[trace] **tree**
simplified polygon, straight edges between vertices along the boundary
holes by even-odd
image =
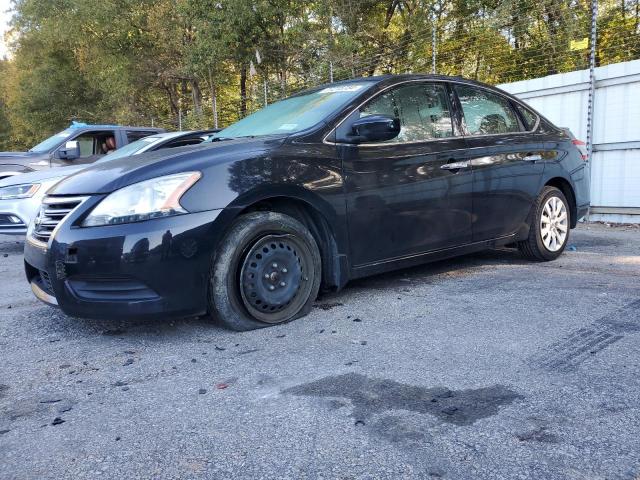
[[[328,81],[332,72],[334,80],[379,74],[430,71],[434,52],[438,73],[461,75],[492,83],[507,82],[588,67],[588,51],[570,49],[571,41],[590,37],[590,0],[98,0],[16,0],[13,27],[16,33],[10,61],[0,62],[0,144],[5,148],[30,146],[45,135],[65,127],[71,119],[90,121],[191,128],[213,127],[216,118],[222,127],[283,96]],[[599,0],[597,62],[603,64],[640,58],[640,0]],[[434,27],[436,36],[436,51],[431,47]]]

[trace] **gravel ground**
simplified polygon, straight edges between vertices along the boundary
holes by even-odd
[[[246,333],[232,333],[211,325],[206,319],[137,322],[81,320],[69,317],[34,300],[22,274],[22,247],[14,237],[0,239],[0,478],[183,478],[392,479],[411,478],[488,479],[639,479],[640,467],[640,228],[589,224],[572,231],[570,250],[554,263],[529,263],[512,250],[502,249],[353,282],[344,291],[321,298],[310,316],[290,324]]]

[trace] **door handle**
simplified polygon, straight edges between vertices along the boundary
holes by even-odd
[[[521,158],[523,159],[521,160],[533,162],[542,160],[542,155],[538,154],[528,154]]]
[[[457,161],[459,162],[454,162],[443,164],[440,168],[444,170],[457,170],[461,169],[468,168],[470,165],[469,161]]]
[[[476,167],[487,166],[495,164],[500,162],[501,158],[502,157],[494,155],[492,156],[487,156],[476,158],[470,160],[470,166]]]

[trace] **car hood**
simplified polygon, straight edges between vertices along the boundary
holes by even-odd
[[[65,177],[75,173],[87,167],[87,165],[79,165],[77,166],[57,167],[44,170],[31,172],[17,175],[0,180],[0,187],[30,183],[39,183],[61,178],[61,177]]]
[[[50,167],[49,160],[49,153],[25,152],[0,152],[0,166],[16,165],[25,166],[33,170],[37,170]]]
[[[54,186],[48,193],[56,195],[85,195],[110,193],[126,186],[156,177],[189,171],[202,171],[213,165],[240,160],[263,154],[283,143],[287,137],[279,136],[252,138],[242,138],[205,144],[204,145],[166,149],[153,152],[148,152],[107,162],[100,162],[70,176]]]
[[[35,159],[42,157],[48,157],[48,153],[26,152],[0,152],[0,164],[24,164]]]
[[[35,156],[40,155],[34,152],[0,152],[0,160],[2,160],[6,157],[17,157],[21,158]]]

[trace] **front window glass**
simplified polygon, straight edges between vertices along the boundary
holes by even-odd
[[[74,138],[72,138],[78,142],[80,149],[80,158],[86,158],[104,155],[114,151],[116,147],[115,134],[113,131],[100,131],[98,132],[91,132],[83,133]]]
[[[35,146],[29,150],[30,152],[43,153],[51,151],[55,147],[63,142],[72,135],[73,131],[71,128],[66,130],[62,131],[57,134],[50,137]]]
[[[515,113],[511,108],[508,101],[504,98],[484,90],[465,86],[456,86],[455,88],[462,108],[467,129],[471,135],[500,134],[519,131],[520,129]]]
[[[386,142],[388,143],[425,141],[434,139],[450,137],[454,136],[452,120],[448,104],[445,85],[412,83],[394,89],[381,95],[360,109],[360,118],[369,115],[377,114],[385,115],[400,119],[401,130],[399,136]]]
[[[213,138],[228,138],[280,134],[288,134],[304,130],[317,124],[366,90],[371,82],[355,82],[326,87],[282,100],[266,107],[248,116],[216,134]]]
[[[80,157],[85,158],[90,156],[94,154],[95,136],[90,134],[87,134],[78,136],[75,140],[78,142],[80,149]]]

